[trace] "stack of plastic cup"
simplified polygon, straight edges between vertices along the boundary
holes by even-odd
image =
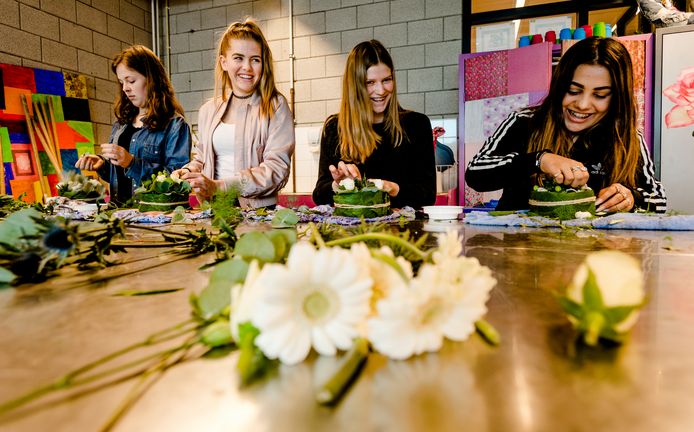
[[[572,29],[568,28],[564,28],[560,31],[559,38],[561,40],[568,40],[572,39],[573,35],[572,34]]]
[[[605,32],[605,37],[612,37],[612,29],[610,24],[606,24],[605,27],[606,31]]]
[[[583,25],[585,26],[580,26],[584,29],[586,36],[587,37],[592,37],[593,35],[593,30],[592,26],[588,25]]]
[[[604,22],[598,22],[593,25],[593,35],[597,37],[606,37],[606,26]]]
[[[573,33],[573,39],[577,40],[581,40],[586,38],[586,33],[584,28],[580,27],[578,28],[576,28]]]
[[[545,33],[545,38],[544,38],[546,42],[550,42],[554,44],[558,41],[556,39],[556,35],[555,31],[551,30]]]
[[[534,34],[536,35],[532,35],[531,42],[531,44],[543,43],[543,39],[541,34]]]
[[[531,42],[530,36],[529,36],[525,35],[527,36],[522,36],[520,37],[518,46],[521,47],[528,46],[532,43]]]

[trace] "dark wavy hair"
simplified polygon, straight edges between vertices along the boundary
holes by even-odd
[[[185,111],[177,100],[172,86],[161,60],[148,48],[142,45],[135,45],[121,51],[112,61],[111,68],[115,75],[117,67],[121,64],[143,75],[146,79],[146,88],[147,92],[145,106],[146,114],[142,121],[147,128],[154,130],[163,130],[176,114],[183,116]],[[122,90],[119,83],[114,109],[115,115],[120,124],[132,123],[139,113],[139,108],[134,106]]]
[[[576,69],[581,65],[596,65],[606,67],[611,78],[612,94],[608,112],[602,120],[590,130],[582,132],[590,145],[591,132],[607,134],[614,147],[608,152],[607,169],[609,183],[621,183],[635,188],[635,178],[640,158],[640,141],[637,134],[637,108],[634,95],[634,84],[632,62],[629,53],[624,45],[616,39],[592,37],[576,43],[562,56],[553,74],[548,95],[536,109],[529,151],[549,150],[557,154],[568,157],[572,143],[572,136],[564,126],[562,101],[569,89]]]

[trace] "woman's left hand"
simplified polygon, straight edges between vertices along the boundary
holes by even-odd
[[[101,144],[101,154],[104,158],[108,160],[114,165],[119,166],[125,168],[129,167],[135,157],[124,148],[116,144]]]
[[[192,172],[185,170],[183,176],[182,174],[181,179],[188,181],[191,185],[193,192],[203,200],[209,200],[218,188],[218,184],[213,180],[198,172]]]
[[[633,208],[635,203],[633,195],[630,189],[618,183],[615,183],[599,191],[596,201],[596,212],[600,212],[604,211],[609,213],[620,212],[628,212]]]

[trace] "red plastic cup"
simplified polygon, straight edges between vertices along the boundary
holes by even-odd
[[[542,35],[540,34],[536,34],[532,36],[531,43],[532,44],[542,43],[543,41]]]
[[[545,33],[545,37],[544,38],[546,42],[556,43],[556,39],[557,40],[555,31],[551,30]]]
[[[585,25],[580,27],[585,30],[586,36],[587,37],[592,37],[593,33],[593,29],[591,25]]]

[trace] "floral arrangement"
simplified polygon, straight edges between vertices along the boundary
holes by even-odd
[[[359,217],[370,218],[384,216],[390,213],[390,199],[388,194],[384,190],[384,184],[383,180],[377,179],[355,179],[347,178],[340,181],[334,195],[335,210],[334,215],[339,216]]]
[[[180,178],[177,173],[170,174],[166,171],[162,171],[157,174],[152,174],[151,178],[142,182],[141,186],[134,191],[134,196],[138,204],[139,211],[170,211],[179,206],[188,207],[188,198],[192,189],[190,183]]]
[[[72,171],[66,180],[59,182],[56,187],[59,196],[75,200],[96,200],[102,198],[106,188],[97,180]]]

